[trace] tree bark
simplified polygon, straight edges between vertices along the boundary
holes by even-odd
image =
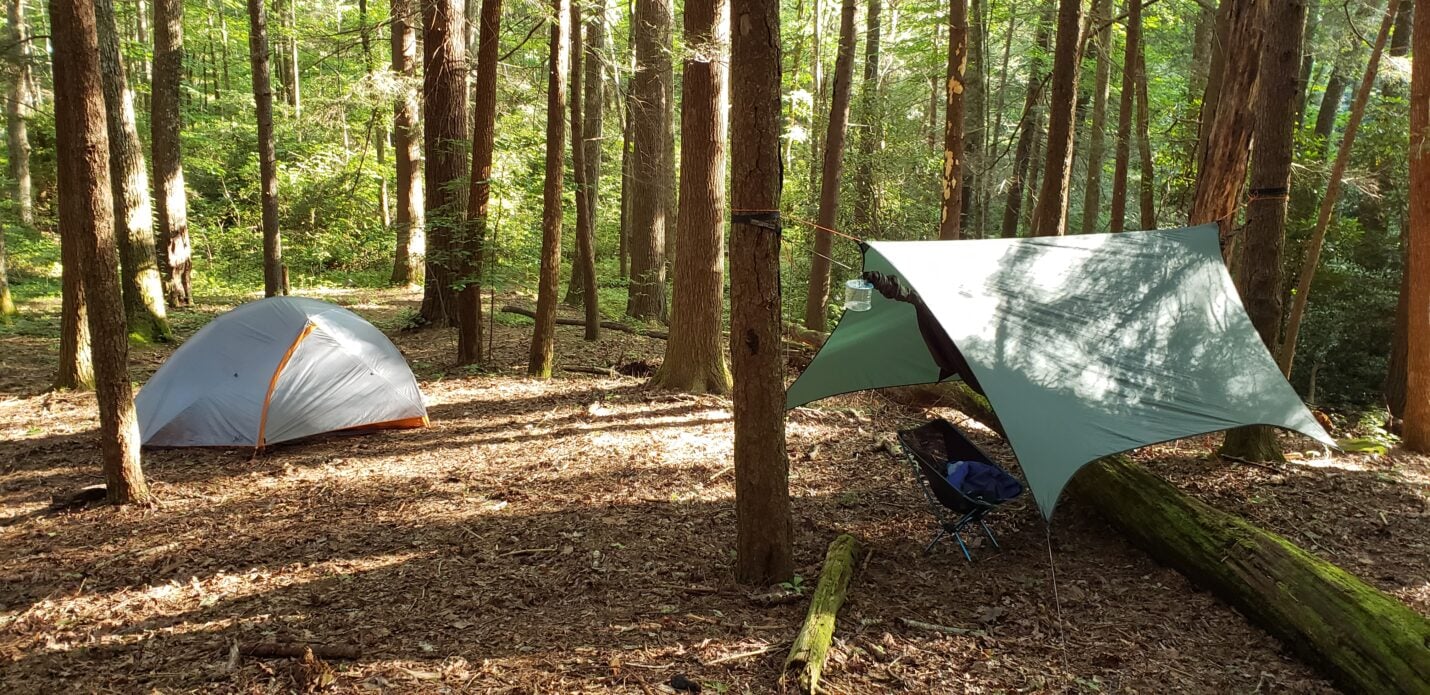
[[[126,68],[120,53],[120,44],[112,0],[94,0],[100,52],[99,61],[107,114],[110,176],[114,209],[113,221],[120,251],[123,303],[129,333],[147,341],[168,342],[173,335],[166,316],[164,293],[156,255],[148,174],[137,130],[133,91],[129,88]]]
[[[1228,242],[1246,173],[1254,118],[1253,103],[1265,30],[1265,17],[1270,3],[1266,0],[1223,0],[1224,21],[1219,21],[1226,29],[1221,33],[1224,57],[1220,62],[1223,67],[1220,77],[1213,76],[1209,81],[1219,83],[1215,111],[1202,114],[1207,124],[1194,199],[1189,216],[1190,225],[1218,222],[1224,250]]]
[[[949,42],[946,79],[944,86],[945,104],[944,150],[942,159],[939,238],[946,240],[957,239],[961,236],[965,162],[964,158],[965,142],[964,126],[968,32],[966,0],[949,0]],[[823,330],[823,325],[808,328]]]
[[[721,332],[723,301],[723,234],[725,201],[726,81],[724,64],[728,43],[728,14],[725,0],[686,0],[684,18],[684,44],[688,50],[683,67],[681,109],[681,197],[677,212],[681,251],[676,258],[670,330],[664,360],[650,383],[659,388],[694,393],[728,394],[731,384]]]
[[[1321,202],[1316,223],[1309,241],[1299,277],[1278,360],[1284,374],[1291,374],[1299,333],[1331,217],[1340,195],[1342,183],[1360,123],[1373,88],[1382,52],[1396,14],[1396,1],[1389,0],[1383,19],[1352,106],[1349,118],[1337,156],[1330,173],[1325,194]]]
[[[276,174],[276,158],[273,121],[273,97],[269,74],[270,45],[267,34],[265,11],[262,0],[248,0],[250,28],[249,44],[253,93],[256,107],[261,187],[261,207],[263,234],[265,297],[286,294],[278,215],[278,188]]]
[[[559,288],[562,221],[562,198],[565,143],[566,79],[569,70],[568,33],[570,29],[569,0],[551,0],[555,21],[551,21],[548,66],[545,178],[543,192],[541,257],[536,318],[528,363],[528,375],[546,380],[551,377],[553,365],[555,322]]]
[[[792,527],[784,421],[783,368],[780,352],[779,211],[781,191],[780,133],[781,91],[779,0],[732,0],[731,103],[731,208],[739,211],[732,219],[730,265],[733,276],[741,279],[731,286],[731,338],[737,543],[735,579],[743,584],[766,585],[790,579],[793,573]]]
[[[1405,308],[1405,400],[1402,436],[1406,447],[1420,453],[1430,452],[1430,12],[1422,5],[1413,17],[1413,35],[1412,72],[1410,89],[1409,220],[1407,227],[1407,263],[1403,272],[1407,280],[1402,287]]]
[[[1139,176],[1139,191],[1140,225],[1143,230],[1157,229],[1155,206],[1154,165],[1149,133],[1149,108],[1147,80],[1147,72],[1145,62],[1145,42],[1139,42],[1137,77],[1137,134],[1140,159]]]
[[[1282,256],[1294,151],[1295,112],[1303,33],[1309,0],[1283,0],[1273,5],[1267,19],[1270,27],[1262,53],[1256,101],[1256,119],[1250,177],[1251,199],[1247,204],[1237,282],[1243,305],[1270,353],[1276,352],[1282,318],[1281,285]],[[1223,455],[1254,461],[1278,461],[1285,460],[1274,427],[1259,426],[1238,428],[1227,433],[1220,450]]]
[[[1208,42],[1209,54],[1206,59],[1208,66],[1206,82],[1198,117],[1198,133],[1193,162],[1199,172],[1205,157],[1214,118],[1219,104],[1228,56],[1227,48],[1232,37],[1233,26],[1230,22],[1232,10],[1255,0],[1220,0],[1212,20],[1212,28]]]
[[[1088,135],[1087,175],[1084,193],[1083,213],[1081,221],[1080,233],[1091,233],[1098,229],[1101,211],[1101,179],[1105,156],[1104,146],[1111,66],[1112,25],[1111,20],[1111,0],[1094,0],[1090,22],[1091,26],[1099,28],[1092,38],[1096,59],[1093,93],[1093,105]]]
[[[867,238],[874,238],[876,234],[877,205],[878,201],[875,188],[875,162],[882,133],[882,114],[879,83],[880,45],[882,0],[869,0],[867,7],[865,60],[861,83],[860,104],[860,119],[864,122],[858,133],[859,154],[854,177],[854,201],[852,222],[855,234]]]
[[[456,285],[461,267],[459,240],[466,215],[466,197],[458,182],[467,171],[468,125],[466,109],[464,18],[454,0],[422,0],[424,29],[423,44],[424,61],[423,114],[424,143],[426,147],[425,168],[425,218],[428,240],[424,292],[420,315],[429,323],[455,326],[457,322]]]
[[[626,79],[625,100],[623,99],[620,213],[620,219],[618,239],[619,275],[622,280],[629,279],[630,242],[632,230],[631,203],[633,164],[631,160],[633,144],[632,102],[634,98],[631,89],[631,79]]]
[[[461,251],[462,265],[462,288],[457,296],[458,334],[457,364],[476,364],[482,361],[483,332],[481,298],[481,287],[489,221],[492,171],[494,152],[497,87],[497,63],[499,59],[502,0],[483,0],[477,33],[476,68],[473,91],[472,165],[469,186],[469,204]]]
[[[586,321],[584,340],[595,341],[599,339],[600,317],[595,265],[595,221],[587,176],[584,112],[585,102],[583,92],[583,61],[585,50],[583,39],[583,27],[579,2],[571,2],[570,95],[571,146],[574,181],[575,185],[577,254],[573,262],[573,280],[579,275]]]
[[[1013,169],[1007,188],[1007,193],[1001,227],[1001,235],[1004,239],[1017,237],[1023,201],[1032,154],[1034,140],[1041,122],[1040,98],[1043,81],[1041,58],[1048,51],[1050,40],[1047,15],[1039,18],[1036,43],[1040,52],[1030,60],[1025,100],[1018,128],[1019,135],[1015,148]]]
[[[30,89],[33,78],[31,67],[30,33],[25,17],[24,0],[6,0],[8,32],[6,38],[10,45],[7,58],[11,64],[9,92],[5,97],[9,176],[13,183],[13,192],[20,224],[34,225],[32,182],[30,163],[31,148],[27,128],[27,110],[33,107]],[[0,317],[8,316],[3,303],[8,300],[8,289],[0,272],[0,312]]]
[[[180,136],[182,118],[180,111],[184,49],[182,29],[183,5],[181,0],[155,0],[154,36],[155,44],[153,60],[151,137],[153,157],[153,182],[158,238],[159,266],[166,271],[165,292],[169,306],[186,307],[192,303],[192,250],[187,218],[187,199]]]
[[[60,237],[62,277],[61,323],[59,363],[54,385],[58,389],[92,390],[95,382],[85,288],[77,240],[73,236],[61,233]]]
[[[119,278],[109,174],[109,158],[96,21],[93,4],[79,0],[51,0],[57,168],[61,235],[72,240],[79,264],[72,268],[82,274],[90,307],[88,322],[93,336],[101,449],[108,501],[115,504],[149,503],[149,493],[143,477],[139,453],[140,441],[127,366],[128,346]]]
[[[965,214],[962,224],[974,238],[981,238],[987,234],[986,221],[987,199],[986,193],[988,134],[987,62],[985,49],[986,27],[985,23],[986,11],[983,0],[971,0],[970,5],[968,50],[967,66],[965,70],[965,111],[964,134],[965,138],[962,195]]]
[[[839,43],[835,69],[830,112],[823,148],[823,160],[819,191],[819,202],[814,233],[804,322],[808,329],[823,331],[826,325],[826,305],[829,295],[832,245],[833,235],[828,230],[837,228],[844,153],[850,105],[855,47],[855,0],[842,0]]]
[[[1032,227],[1034,234],[1040,236],[1062,236],[1066,230],[1071,169],[1075,131],[1073,127],[1076,111],[1080,37],[1082,21],[1080,0],[1059,0],[1054,62],[1050,99],[1050,116],[1047,137],[1047,157],[1042,178],[1042,184],[1034,212]]]
[[[666,171],[667,153],[673,146],[669,107],[672,87],[670,53],[673,12],[670,0],[635,0],[634,33],[636,67],[631,86],[632,154],[630,236],[627,241],[630,254],[630,277],[626,314],[632,317],[650,319],[661,317],[665,312],[666,261],[665,256],[666,226],[669,222],[669,187],[671,174]]]
[[[1115,150],[1115,171],[1112,185],[1110,231],[1119,232],[1126,230],[1126,205],[1134,108],[1138,78],[1137,69],[1142,27],[1141,14],[1141,0],[1127,0],[1127,27],[1123,69],[1120,91],[1120,105]]]
[[[297,36],[296,0],[287,0],[287,20],[286,25],[287,55],[286,66],[289,72],[288,84],[290,101],[295,121],[301,121],[301,83]]]
[[[425,251],[423,170],[422,147],[417,129],[418,107],[415,87],[417,59],[417,42],[414,21],[413,0],[391,0],[391,69],[401,84],[394,105],[393,134],[397,196],[395,222],[397,244],[391,281],[394,285],[416,285],[422,283]]]

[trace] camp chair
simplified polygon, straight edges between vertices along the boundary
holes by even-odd
[[[996,549],[1001,547],[984,520],[985,516],[1009,499],[991,500],[971,496],[950,483],[945,476],[946,464],[953,461],[972,461],[989,465],[1006,475],[985,452],[963,435],[954,425],[943,419],[935,419],[915,428],[899,431],[896,436],[913,470],[915,485],[923,492],[939,522],[940,530],[923,551],[927,555],[944,536],[953,536],[966,558],[971,563],[971,555],[959,532],[976,522]]]

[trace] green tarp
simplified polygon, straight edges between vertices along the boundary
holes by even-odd
[[[1104,456],[1162,442],[1252,424],[1277,425],[1335,446],[1281,374],[1248,318],[1222,260],[1215,224],[1185,229],[1035,238],[946,241],[870,242],[864,254],[864,272],[886,275],[921,299],[926,311],[922,332],[915,302],[891,300],[876,291],[870,311],[847,311],[821,350],[786,394],[791,408],[833,395],[867,389],[936,382],[951,371],[929,329],[934,322],[945,331],[998,415],[1041,511],[1049,518],[1065,484],[1081,466]]]

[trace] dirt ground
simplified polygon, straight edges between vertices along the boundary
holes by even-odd
[[[775,693],[786,649],[799,627],[827,544],[837,533],[853,533],[868,547],[841,617],[825,684],[830,693],[907,692],[1320,693],[1334,688],[1237,613],[1132,547],[1074,499],[1064,500],[1049,528],[1026,498],[992,517],[1002,551],[975,540],[971,564],[949,543],[920,555],[935,527],[906,465],[879,446],[882,436],[925,418],[869,393],[839,398],[791,413],[788,428],[800,585],[783,598],[732,583],[734,521],[728,400],[647,392],[641,379],[563,373],[546,383],[524,377],[528,328],[497,324],[494,366],[487,372],[446,371],[455,343],[450,330],[396,331],[415,297],[405,293],[356,291],[321,295],[355,309],[389,333],[411,361],[429,401],[431,429],[323,438],[273,448],[254,460],[249,450],[146,450],[144,467],[160,503],[157,507],[48,512],[51,497],[101,481],[91,396],[46,391],[57,352],[52,315],[0,335],[0,692],[239,692],[668,693],[675,675],[703,684],[705,693]],[[1291,538],[1430,614],[1430,462],[1410,456],[1311,455],[1272,469],[1212,459],[1206,439],[1159,447],[1137,454],[1185,490]],[[606,331],[598,345],[582,343],[579,328],[561,327],[557,335],[559,365],[605,365],[660,359],[662,341]],[[239,642],[298,641],[356,648],[359,659],[330,661],[332,673],[284,660],[238,656]],[[141,384],[171,350],[162,346],[135,350],[134,379]],[[185,336],[229,303],[213,302],[178,317]],[[977,631],[956,636],[910,627],[905,619]]]

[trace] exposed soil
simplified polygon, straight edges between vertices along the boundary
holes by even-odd
[[[946,542],[924,557],[933,521],[904,464],[881,446],[887,434],[923,418],[869,393],[844,397],[792,412],[788,427],[801,593],[781,598],[732,583],[734,521],[729,400],[647,392],[642,379],[565,373],[546,383],[524,377],[527,328],[497,324],[490,371],[445,370],[455,350],[451,330],[397,331],[415,297],[394,291],[326,294],[386,329],[409,358],[429,400],[431,429],[321,438],[273,448],[255,460],[249,450],[181,449],[146,451],[144,464],[159,507],[48,511],[51,498],[100,481],[92,396],[45,391],[57,349],[44,320],[0,337],[0,692],[629,692],[666,692],[677,674],[704,685],[705,692],[775,692],[786,646],[798,630],[827,543],[841,531],[855,534],[869,550],[852,584],[825,681],[828,692],[1329,692],[1333,688],[1238,614],[1132,547],[1075,499],[1064,500],[1049,530],[1027,499],[991,517],[1001,551],[973,537],[973,564]],[[1413,456],[1307,456],[1274,469],[1208,459],[1209,439],[1152,448],[1138,455],[1186,491],[1281,533],[1430,614],[1430,462]],[[597,345],[582,343],[580,328],[558,328],[558,364],[602,367],[659,361],[664,342],[607,330]],[[238,642],[293,641],[357,648],[361,658],[320,664],[240,656]],[[141,384],[171,350],[161,345],[134,351],[134,378]],[[180,316],[185,336],[226,305],[215,302]],[[982,632],[952,636],[910,627],[903,619]]]

